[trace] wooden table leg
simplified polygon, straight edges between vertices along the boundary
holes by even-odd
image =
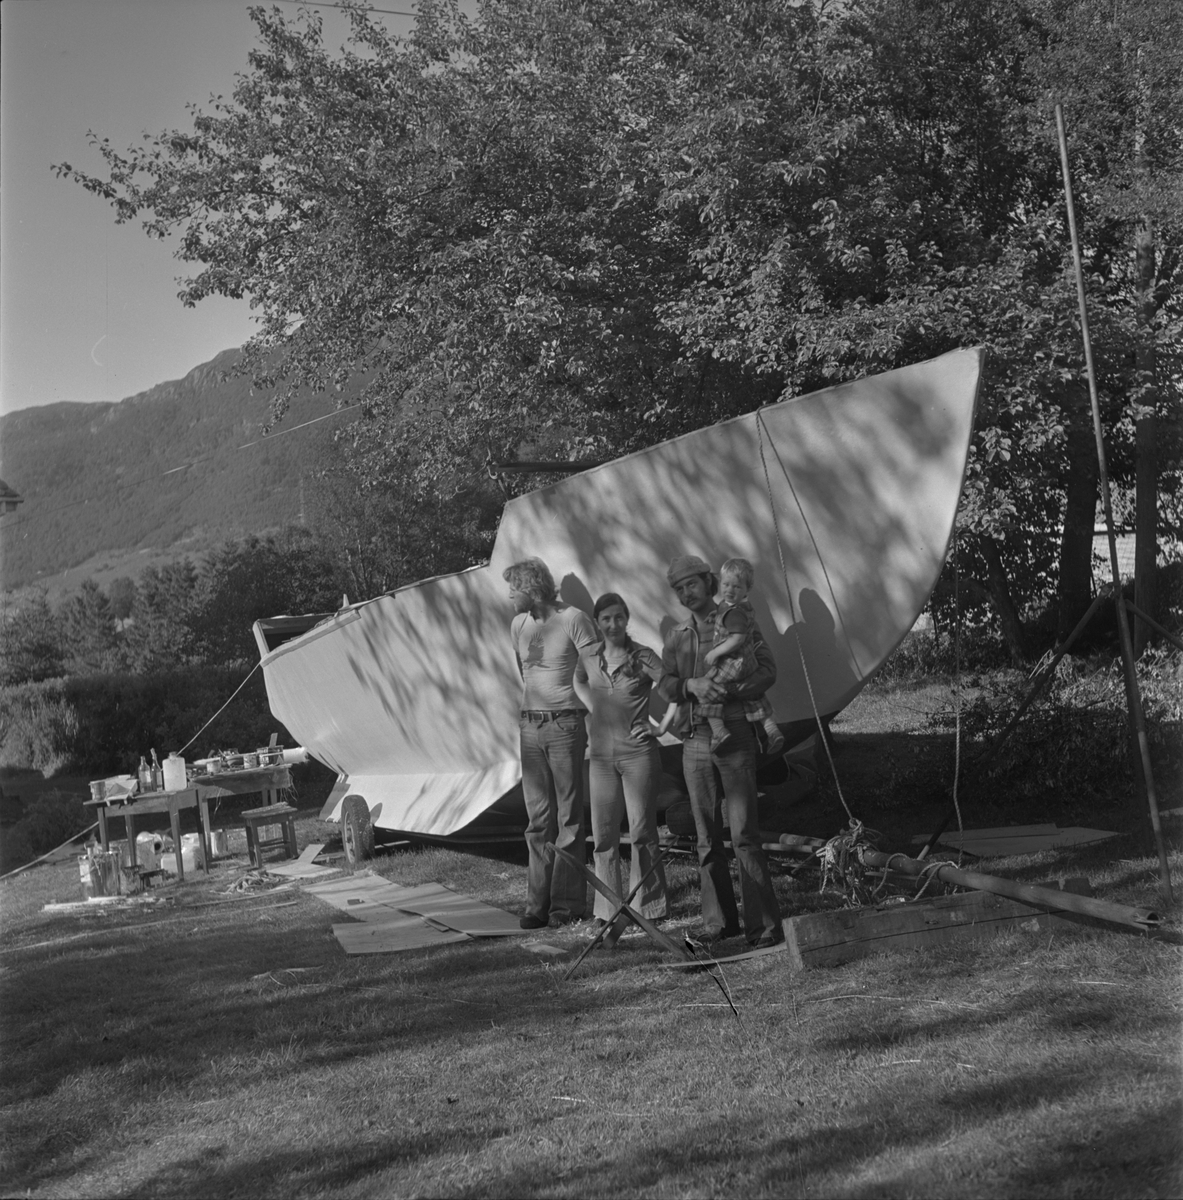
[[[296,843],[296,836],[294,826],[294,814],[288,813],[285,817],[282,827],[285,847],[285,851],[291,859],[299,858]]]
[[[202,842],[205,861],[204,869],[208,875],[209,869],[208,863],[212,858],[212,834],[210,822],[208,799],[198,790],[199,825],[202,836]]]
[[[107,821],[107,811],[105,805],[100,805],[97,809],[98,820],[99,824],[100,842],[103,851],[107,852],[109,844]]]
[[[171,802],[168,807],[171,831],[173,837],[178,880],[183,883],[184,879],[183,854],[178,806]]]
[[[124,816],[125,831],[129,849],[129,859],[130,867],[134,870],[137,864],[134,817],[132,809],[130,805],[125,809]]]

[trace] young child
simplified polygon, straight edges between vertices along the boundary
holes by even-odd
[[[754,567],[746,559],[730,558],[720,568],[719,605],[716,611],[713,646],[703,658],[709,669],[706,677],[719,684],[725,685],[740,682],[755,671],[756,663],[753,646],[753,632],[756,628],[756,620],[748,596],[754,580]],[[777,754],[783,749],[784,739],[774,720],[766,696],[743,701],[747,721],[762,724],[766,735],[768,753]],[[718,750],[730,737],[724,722],[722,703],[700,703],[697,710],[708,719],[712,731],[711,750]]]

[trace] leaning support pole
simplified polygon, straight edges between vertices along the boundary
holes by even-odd
[[[1164,899],[1170,904],[1173,900],[1169,868],[1158,808],[1144,716],[1137,679],[1133,650],[1117,555],[1106,459],[1088,322],[1085,288],[1076,224],[1065,128],[1062,106],[1057,103],[1055,110],[1068,221],[1076,276],[1079,309],[1099,470],[1103,507],[1106,521],[1111,567],[1115,591],[1116,613],[1123,662],[1130,719],[1135,732],[1149,812],[1157,846]]]
[[[1183,651],[1183,642],[1179,638],[1172,634],[1135,604],[1127,600],[1127,608],[1178,649]]]
[[[1117,904],[1073,893],[1027,884],[944,865],[911,859],[902,855],[866,850],[861,854],[864,866],[887,869],[914,877],[932,875],[941,882],[1007,897],[1054,910],[1067,911],[1146,931],[1159,925],[1161,917],[1152,910]]]

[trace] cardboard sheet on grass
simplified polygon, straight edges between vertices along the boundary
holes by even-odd
[[[352,917],[359,923],[332,926],[333,932],[347,954],[386,953],[493,937],[522,934],[516,917],[434,882],[409,889],[368,873],[311,885],[305,890]]]
[[[1119,836],[1113,832],[1074,827],[1060,829],[1054,823],[1040,825],[1018,826],[947,832],[937,840],[940,845],[964,851],[977,857],[999,857],[1088,844]],[[923,835],[913,839],[914,843],[921,844],[927,840]]]
[[[324,844],[314,844],[307,845],[297,859],[285,863],[268,864],[266,868],[268,873],[291,878],[303,879],[335,874],[336,868],[326,865],[318,865],[313,862],[324,849]]]

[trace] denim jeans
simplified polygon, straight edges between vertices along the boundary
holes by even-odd
[[[646,747],[632,747],[613,757],[592,758],[590,762],[590,805],[596,875],[625,899],[628,893],[622,888],[622,867],[620,851],[620,825],[626,811],[632,844],[629,890],[633,888],[656,862],[658,868],[631,903],[646,917],[654,920],[668,917],[668,902],[664,869],[660,862],[657,832],[656,800],[661,774],[661,762],[656,742]],[[597,891],[595,895],[594,915],[605,920],[611,916],[614,906]]]
[[[528,849],[527,914],[545,922],[551,916],[565,920],[581,919],[585,913],[587,884],[581,873],[561,860],[548,861],[544,849],[549,843],[568,852],[582,864],[585,859],[584,828],[584,759],[587,742],[585,719],[581,713],[540,720],[524,716],[521,720],[521,754],[523,790],[528,821],[525,837]]]
[[[782,926],[768,864],[758,832],[756,775],[757,743],[751,727],[742,714],[725,722],[731,738],[712,755],[709,725],[697,725],[683,746],[683,767],[697,832],[703,925],[707,930],[739,930],[739,917],[723,839],[722,797],[726,798],[731,838],[739,875],[744,931],[750,941],[769,933],[779,938]]]

